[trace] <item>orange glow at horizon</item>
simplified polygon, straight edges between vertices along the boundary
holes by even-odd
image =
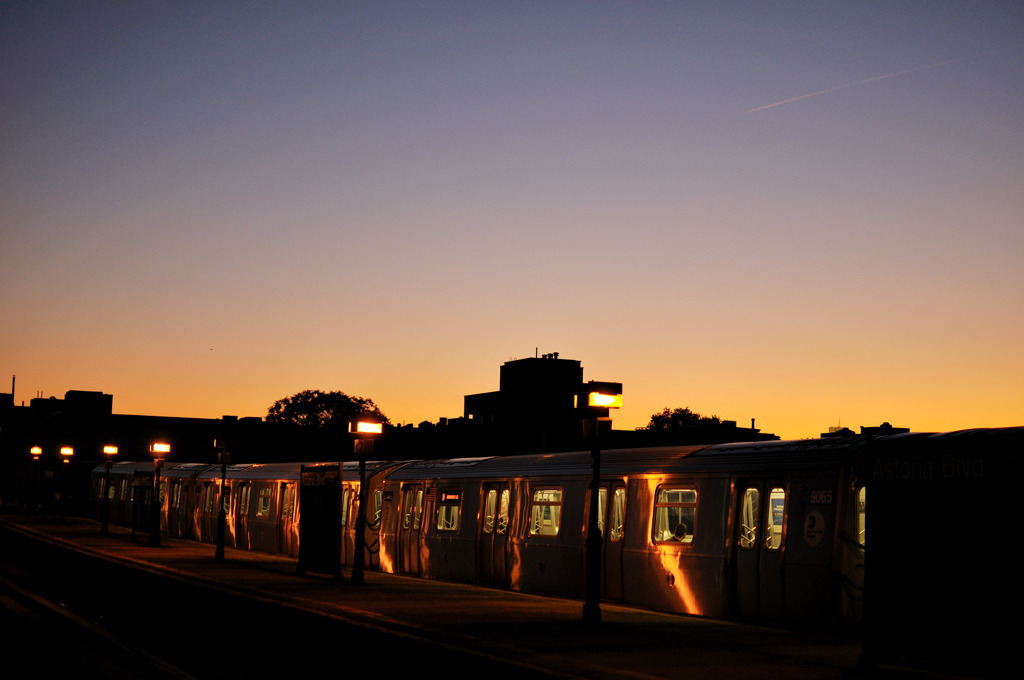
[[[582,21],[570,3],[518,3],[513,23],[500,3],[480,3],[457,19],[417,4],[317,3],[298,22],[285,2],[252,16],[241,9],[210,9],[185,24],[172,3],[128,3],[113,25],[106,3],[80,3],[56,15],[47,3],[5,3],[0,36],[10,68],[2,71],[4,172],[0,172],[1,371],[18,376],[14,406],[78,389],[113,394],[116,414],[195,418],[264,417],[274,401],[314,388],[372,399],[394,424],[416,424],[463,417],[465,396],[498,390],[502,362],[552,352],[581,361],[588,379],[620,382],[631,397],[614,415],[614,429],[642,428],[662,408],[684,408],[790,439],[815,437],[832,426],[892,426],[927,432],[1024,424],[1024,228],[1024,135],[1022,131],[1024,41],[1017,3],[953,3],[941,13],[921,3],[900,11],[865,12],[832,2],[813,12],[775,2],[752,20],[729,3],[601,4]]]

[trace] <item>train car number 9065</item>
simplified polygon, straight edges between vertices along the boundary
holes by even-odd
[[[810,490],[810,503],[815,504],[831,504],[833,501],[833,490],[829,489],[825,490]]]

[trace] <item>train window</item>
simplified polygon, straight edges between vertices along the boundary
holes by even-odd
[[[231,487],[221,484],[220,488],[221,502],[221,508],[225,514],[230,514],[230,503]]]
[[[258,488],[257,499],[257,512],[256,516],[259,518],[265,518],[270,516],[271,499],[272,489],[268,486],[261,486]]]
[[[380,527],[383,503],[382,501],[383,497],[381,489],[377,489],[374,493],[372,504],[372,508],[373,514],[372,518],[368,519],[369,528],[374,531],[378,531]]]
[[[608,538],[610,542],[617,542],[622,540],[624,535],[624,510],[626,494],[625,488],[620,486],[614,489],[610,511],[610,522]]]
[[[239,503],[239,513],[243,518],[248,516],[250,493],[251,486],[247,483],[243,483],[240,490]]]
[[[562,497],[562,491],[558,489],[539,489],[534,491],[531,512],[530,534],[552,536],[557,535],[559,529]]]
[[[751,487],[745,490],[742,502],[738,541],[740,548],[749,550],[756,546],[759,519],[760,497],[759,488]]]
[[[422,489],[418,486],[414,487],[408,487],[404,490],[403,505],[403,528],[408,529],[419,530],[421,521],[422,503]]]
[[[341,515],[341,525],[343,528],[347,528],[348,514],[348,510],[351,499],[351,486],[345,485],[342,492]]]
[[[497,490],[492,488],[487,490],[485,499],[484,520],[482,529],[484,534],[489,534],[494,533],[497,507]]]
[[[689,488],[658,488],[654,513],[654,542],[668,542],[691,543],[694,536],[697,493],[695,489]]]
[[[294,517],[295,501],[294,484],[286,484],[281,486],[283,487],[283,499],[281,513],[281,518],[290,520]]]
[[[412,524],[412,529],[415,531],[419,531],[421,524],[422,509],[423,501],[423,492],[422,488],[417,488],[416,491],[413,509]]]
[[[438,504],[437,527],[438,531],[458,531],[461,505],[461,492],[457,490],[448,491],[442,490],[439,496]]]
[[[765,547],[770,550],[776,550],[780,549],[782,545],[785,508],[785,499],[786,495],[784,489],[776,487],[772,489],[769,495],[769,516],[768,520],[770,523],[765,538]]]
[[[858,543],[862,546],[866,546],[866,487],[861,486],[858,491],[857,496],[858,535]]]
[[[506,533],[508,527],[510,503],[510,490],[506,488],[501,491],[498,515],[497,533],[501,535]]]

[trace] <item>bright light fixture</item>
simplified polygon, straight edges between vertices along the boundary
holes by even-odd
[[[360,421],[356,423],[353,431],[357,433],[374,434],[378,434],[382,433],[383,423],[375,422],[370,422]]]
[[[597,392],[590,392],[588,395],[588,405],[592,407],[615,408],[621,408],[622,404],[622,394],[605,394]]]

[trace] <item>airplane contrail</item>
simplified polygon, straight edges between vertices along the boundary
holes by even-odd
[[[913,68],[861,80],[832,87],[754,108],[743,113],[752,113],[764,110],[843,89],[900,76],[915,72],[939,67],[945,65],[964,60],[969,57],[961,57],[927,65]]]

